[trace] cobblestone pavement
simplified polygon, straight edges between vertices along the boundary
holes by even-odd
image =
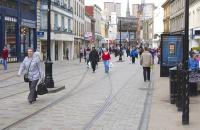
[[[16,76],[17,65],[11,65],[9,70],[6,72],[0,70],[0,105],[0,129],[19,130],[136,130],[140,129],[143,119],[144,110],[149,89],[150,82],[143,82],[142,73],[142,69],[138,62],[135,64],[130,64],[127,59],[123,62],[117,62],[117,58],[113,58],[113,62],[114,66],[111,70],[109,74],[104,74],[103,65],[104,64],[100,63],[96,72],[92,73],[91,69],[87,69],[85,63],[79,63],[78,61],[64,62],[58,62],[54,63],[54,78],[56,85],[65,85],[66,89],[58,93],[44,95],[39,97],[36,103],[29,105],[26,98],[28,93],[28,89],[27,84],[23,83],[23,79]]]

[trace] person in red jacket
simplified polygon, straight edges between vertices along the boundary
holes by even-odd
[[[108,73],[109,71],[109,63],[111,58],[110,54],[107,49],[104,49],[103,51],[102,58],[104,65],[105,69],[105,73]]]
[[[4,68],[4,70],[7,70],[7,64],[8,54],[8,50],[6,46],[5,46],[2,52],[2,56]]]

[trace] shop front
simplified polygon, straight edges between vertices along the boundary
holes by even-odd
[[[36,21],[36,2],[32,1],[28,1],[14,0],[16,1],[10,0],[3,0],[0,10],[0,54],[5,45],[8,48],[9,52],[8,62],[13,62],[22,61],[26,54],[27,49],[31,47],[32,48],[36,49]]]

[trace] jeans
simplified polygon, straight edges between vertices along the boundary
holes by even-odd
[[[143,67],[144,82],[145,81],[147,80],[150,81],[150,67]]]
[[[7,59],[3,59],[3,62],[4,70],[7,70]]]
[[[105,71],[106,72],[110,71],[109,70],[109,61],[108,60],[104,60],[103,63],[104,63]]]

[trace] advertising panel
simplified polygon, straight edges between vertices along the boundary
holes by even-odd
[[[183,42],[184,36],[180,34],[171,35],[169,34],[162,34],[161,37],[161,72],[161,77],[165,77],[169,76],[169,68],[176,66],[180,63],[182,62],[183,58]]]

